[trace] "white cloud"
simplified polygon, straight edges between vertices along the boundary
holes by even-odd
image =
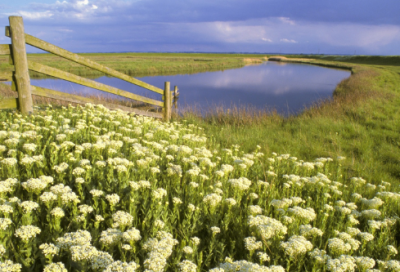
[[[305,27],[311,28],[312,27],[315,34],[321,41],[336,46],[345,46],[368,47],[376,47],[385,45],[399,38],[400,34],[400,27],[393,25],[377,25],[373,26],[369,25],[353,24],[328,24],[324,26],[317,25],[319,26],[306,25]]]
[[[300,21],[293,25],[282,22],[282,18],[267,18],[269,19],[254,20],[235,22],[213,22],[201,23],[169,24],[177,33],[179,29],[184,29],[186,33],[192,33],[200,40],[204,40],[225,43],[265,44],[266,41],[271,45],[282,43],[292,46],[305,45],[311,47],[316,44],[333,47],[349,47],[358,48],[367,51],[379,50],[380,47],[396,42],[400,42],[400,26],[392,25],[366,25],[350,23],[313,23]]]
[[[75,3],[79,6],[82,6],[90,4],[89,3],[89,1],[88,0],[84,0],[82,1],[78,1]]]
[[[279,18],[277,19],[283,23],[291,25],[295,25],[296,23],[294,21],[287,17],[277,17]]]
[[[282,42],[289,43],[296,43],[298,42],[292,39],[288,39],[284,38],[279,40]]]
[[[203,34],[207,34],[207,31],[215,39],[226,42],[231,43],[243,42],[244,43],[250,43],[259,42],[264,39],[265,35],[265,31],[263,26],[257,25],[256,26],[252,25],[238,24],[234,22],[213,22],[209,23],[200,23],[188,24],[189,27],[194,27],[197,31],[206,32]]]
[[[331,23],[294,20],[288,17],[275,17],[238,21],[217,21],[187,22],[186,15],[173,17],[169,15],[161,16],[152,10],[147,10],[143,0],[64,0],[57,1],[53,0],[53,4],[31,4],[30,8],[19,12],[18,14],[31,21],[32,26],[29,30],[32,35],[38,34],[43,28],[49,37],[56,36],[60,44],[69,43],[74,45],[80,43],[83,49],[89,45],[98,48],[105,48],[113,44],[113,51],[128,50],[217,51],[288,52],[317,52],[321,47],[321,52],[326,53],[328,49],[331,53],[354,52],[382,53],[386,54],[385,47],[391,49],[391,54],[399,54],[400,36],[400,26],[394,25],[372,25],[349,23]],[[74,40],[66,36],[70,32],[74,32]],[[35,33],[33,26],[38,26]]]
[[[37,12],[19,11],[18,14],[27,19],[38,20],[45,18],[49,18],[53,16],[54,15],[51,11],[47,10],[48,11],[41,12]]]
[[[56,30],[58,31],[70,33],[75,31],[70,29],[64,28],[60,28]]]
[[[112,12],[116,9],[124,9],[124,7],[130,6],[132,3],[119,0],[68,0],[64,1],[56,1],[52,4],[35,3],[30,6],[29,10],[22,10],[17,13],[27,19],[41,20],[49,18],[55,18],[59,20],[67,20],[64,22],[68,25],[68,21],[72,18],[88,21],[98,21],[98,17],[105,16],[109,18],[113,17],[112,20],[116,21],[121,18]]]

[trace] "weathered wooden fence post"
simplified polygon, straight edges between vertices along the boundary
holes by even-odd
[[[22,114],[31,114],[33,110],[31,89],[29,73],[25,42],[25,35],[23,21],[22,17],[18,16],[10,16],[9,18],[12,46],[11,45],[12,50],[11,54],[15,68],[15,72],[13,80],[16,86],[18,93],[19,110],[20,110]]]
[[[170,82],[165,82],[164,89],[164,121],[169,122],[171,118],[171,97],[170,86]]]
[[[173,96],[173,101],[174,109],[177,109],[177,102],[179,93],[178,92],[178,87],[176,86],[174,87]]]

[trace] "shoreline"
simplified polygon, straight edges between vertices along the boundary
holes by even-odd
[[[375,58],[376,64],[369,59],[364,60],[357,56],[357,63],[351,63],[348,58],[345,63],[339,61],[323,60],[317,59],[312,61],[298,59],[294,56],[287,61],[338,68],[351,69],[351,75],[336,86],[332,99],[315,104],[298,115],[285,118],[273,112],[246,111],[239,108],[234,109],[229,112],[217,111],[204,117],[199,116],[196,112],[190,112],[177,120],[186,120],[190,123],[203,127],[206,132],[213,136],[213,141],[227,148],[237,143],[247,151],[258,144],[267,152],[287,152],[293,156],[306,158],[343,156],[349,158],[343,165],[345,173],[348,177],[361,176],[372,183],[376,183],[382,180],[389,181],[398,185],[400,178],[400,138],[398,131],[400,122],[400,65],[381,65],[387,58]]]

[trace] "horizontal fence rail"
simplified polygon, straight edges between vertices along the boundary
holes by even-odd
[[[78,76],[61,70],[44,65],[34,62],[28,60],[28,66],[30,70],[34,71],[51,76],[82,85],[103,91],[135,100],[162,107],[163,102],[148,98],[115,88],[95,81]]]
[[[32,95],[80,104],[91,103],[95,104],[100,103],[111,109],[119,109],[138,114],[158,118],[162,118],[166,121],[169,121],[171,117],[172,95],[169,82],[165,82],[164,90],[139,80],[86,58],[25,33],[23,23],[22,17],[16,16],[9,16],[10,26],[6,26],[6,36],[11,37],[12,44],[0,44],[0,55],[9,55],[9,64],[14,66],[15,71],[5,72],[0,72],[0,81],[12,81],[12,90],[16,91],[16,98],[8,98],[0,100],[0,109],[11,108],[18,108],[24,114],[33,112],[32,103]],[[149,98],[126,91],[82,77],[32,61],[28,61],[26,53],[25,43],[87,67],[91,68],[113,77],[118,78],[162,95],[162,101]],[[28,70],[34,71],[43,74],[68,81],[130,99],[161,107],[164,113],[152,112],[139,109],[128,107],[122,105],[100,101],[87,97],[62,92],[31,85]],[[175,99],[177,96],[177,88],[175,85]]]
[[[12,45],[4,44],[0,44],[0,55],[10,55],[11,50],[10,47]]]
[[[31,86],[32,94],[36,96],[43,97],[60,100],[77,104],[84,104],[89,103],[96,104],[97,101],[94,99],[77,95],[70,94],[32,85]],[[110,109],[120,109],[126,111],[135,113],[141,115],[157,118],[163,118],[163,115],[160,113],[147,111],[128,107],[112,103],[103,102],[102,104],[106,107]],[[18,104],[18,97],[14,98],[4,98],[0,99],[0,109],[16,109]],[[15,96],[18,96],[17,91]]]
[[[0,100],[0,109],[13,109],[17,108],[17,104],[18,98],[3,98],[1,99]]]
[[[11,81],[13,76],[13,72],[0,72],[0,81]]]
[[[41,87],[31,85],[32,93],[34,95],[54,99],[61,100],[78,104],[83,104],[90,103],[95,104],[97,100],[90,98],[81,96],[57,91]],[[146,111],[144,110],[136,109],[116,104],[104,102],[105,103],[101,103],[108,108],[113,109],[121,109],[126,111],[157,118],[162,118],[162,114],[160,113]]]

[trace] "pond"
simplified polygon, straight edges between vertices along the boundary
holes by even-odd
[[[234,106],[241,107],[249,107],[264,110],[275,110],[285,116],[298,113],[307,107],[318,101],[331,98],[335,88],[340,81],[350,76],[350,71],[339,70],[310,65],[275,62],[266,62],[262,64],[246,66],[241,68],[214,72],[205,72],[194,74],[187,74],[167,76],[146,76],[137,78],[145,82],[163,89],[165,80],[171,82],[171,91],[176,84],[179,89],[178,109],[184,109],[188,107],[194,107],[202,112],[220,106],[227,108]],[[58,79],[33,79],[30,84],[34,85],[70,93],[76,93],[86,95],[105,95],[109,97],[116,96],[83,86]],[[146,90],[124,81],[116,78],[103,76],[94,80],[127,91],[161,100],[161,95]]]

